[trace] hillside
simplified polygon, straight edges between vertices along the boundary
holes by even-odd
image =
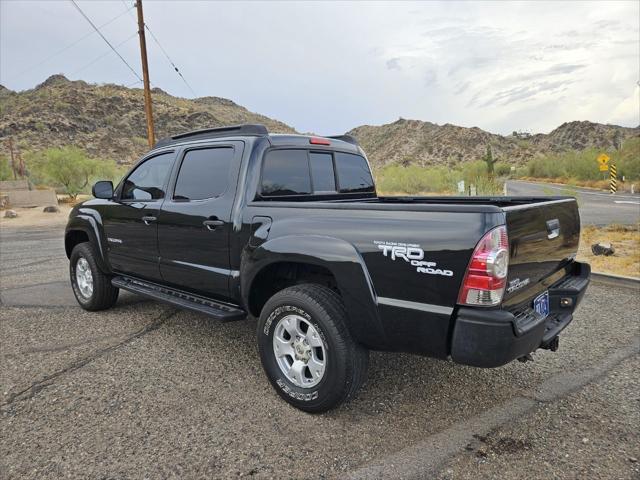
[[[378,167],[389,164],[447,165],[452,166],[460,162],[478,160],[485,154],[487,146],[491,144],[493,155],[498,161],[519,164],[537,156],[569,150],[581,150],[588,147],[596,147],[604,149],[612,148],[617,130],[621,139],[640,135],[640,128],[629,128],[594,123],[586,121],[576,121],[563,124],[548,134],[538,134],[529,136],[515,135],[503,136],[487,132],[476,127],[468,128],[447,124],[441,126],[432,123],[413,120],[400,119],[394,123],[378,126],[362,126],[355,128],[348,133],[356,137],[368,154],[370,161]]]
[[[0,137],[12,136],[21,148],[38,150],[53,146],[74,145],[84,148],[91,156],[113,159],[122,163],[131,163],[147,150],[143,89],[132,89],[115,85],[95,85],[80,81],[70,81],[61,75],[54,75],[33,89],[15,93],[0,85]],[[273,132],[294,132],[292,128],[283,123],[252,112],[230,100],[216,97],[205,97],[192,100],[174,97],[157,88],[152,91],[156,137],[161,138],[174,134],[202,128],[243,123],[263,123]]]
[[[130,163],[147,151],[146,132],[142,90],[115,85],[95,85],[80,81],[70,81],[62,75],[54,75],[33,89],[20,92],[11,91],[0,85],[0,139],[11,136],[21,150],[39,150],[54,146],[74,145],[83,148],[92,156],[112,159],[122,163]],[[500,136],[475,127],[467,128],[448,124],[442,125],[416,120],[401,119],[390,124],[378,126],[360,126],[348,132],[358,138],[375,168],[389,164],[444,165],[452,166],[462,162],[481,159],[490,143],[494,155],[499,161],[520,164],[536,156],[593,146],[605,149],[611,148],[617,131],[622,139],[640,135],[640,128],[626,128],[583,121],[566,123],[547,134]],[[190,99],[174,97],[159,89],[154,89],[152,94],[157,138],[196,129],[242,123],[263,123],[273,132],[286,133],[295,130],[284,123],[250,111],[228,99],[213,97]]]

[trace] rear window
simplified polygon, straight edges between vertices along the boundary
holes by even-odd
[[[261,194],[266,197],[273,196],[280,196],[337,193],[347,193],[374,192],[374,187],[368,164],[362,156],[358,155],[336,152],[323,152],[289,149],[269,151],[265,156],[263,164]]]
[[[374,192],[374,183],[367,162],[362,156],[348,153],[335,152],[335,161],[340,190],[341,193]]]
[[[311,187],[307,154],[307,150],[273,150],[265,154],[262,177],[262,195],[269,196],[299,195],[311,193]]]
[[[311,169],[312,180],[314,193],[323,192],[336,192],[335,177],[333,163],[333,157],[331,153],[323,153],[309,152],[309,158]]]

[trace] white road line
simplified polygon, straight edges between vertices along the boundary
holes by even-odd
[[[621,204],[631,204],[640,205],[640,202],[630,201],[622,201],[614,200],[614,203]]]
[[[575,189],[577,193],[589,195],[602,196],[613,198],[634,199],[638,199],[638,196],[633,196],[613,195],[609,193],[590,192],[580,188],[568,185],[566,186],[559,186],[550,184],[520,181],[513,181],[511,182],[516,183],[532,185],[543,188],[549,188],[559,190]]]

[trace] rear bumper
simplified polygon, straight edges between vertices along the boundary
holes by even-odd
[[[560,333],[573,319],[573,312],[584,296],[590,280],[590,265],[574,261],[567,275],[549,287],[550,305],[550,314],[545,318],[538,317],[531,307],[532,300],[514,310],[488,310],[480,308],[460,307],[458,310],[451,342],[451,358],[457,363],[481,367],[498,367],[530,353],[538,348],[550,348]],[[571,299],[571,306],[561,306],[561,299]]]

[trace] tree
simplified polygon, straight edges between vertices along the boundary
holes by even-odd
[[[115,169],[114,162],[89,158],[83,150],[75,147],[63,147],[61,148],[51,148],[41,152],[29,154],[27,161],[30,173],[35,176],[38,182],[49,183],[63,188],[64,192],[74,199],[87,188],[93,178],[100,175],[111,178]]]
[[[491,146],[492,145],[488,144],[487,145],[486,153],[483,159],[487,166],[487,171],[489,175],[489,176],[493,176],[494,172],[494,166],[496,162],[494,158],[493,157]]]

